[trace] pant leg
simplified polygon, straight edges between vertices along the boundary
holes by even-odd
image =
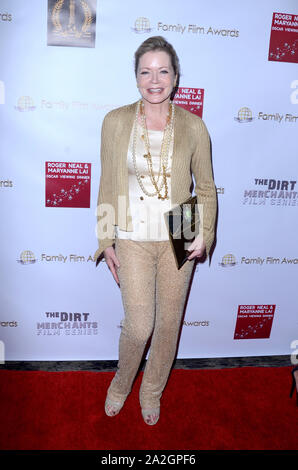
[[[119,341],[119,359],[116,373],[108,389],[109,398],[116,400],[123,400],[130,392],[137,372],[148,340],[152,333],[154,324],[155,312],[155,294],[156,260],[155,248],[150,242],[145,244],[137,241],[116,238],[115,243],[115,252],[120,264],[118,270],[118,274],[124,311],[124,318]]]
[[[160,243],[157,262],[156,293],[156,317],[149,355],[145,368],[142,382],[139,393],[141,407],[152,408],[159,406],[160,400],[172,367],[176,352],[178,335],[184,309],[187,294],[194,265],[194,259],[186,262],[180,270],[177,269],[171,247],[170,241]]]

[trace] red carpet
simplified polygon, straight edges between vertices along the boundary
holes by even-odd
[[[294,450],[298,448],[298,409],[294,400],[289,398],[291,380],[290,367],[245,367],[219,370],[173,370],[162,398],[160,420],[156,426],[147,426],[142,419],[138,399],[138,392],[143,372],[138,375],[132,391],[119,415],[113,418],[107,417],[104,412],[105,392],[115,372],[78,372],[0,371],[0,419],[1,425],[0,450],[101,450],[106,449],[135,450],[139,449],[152,450],[248,450]]]

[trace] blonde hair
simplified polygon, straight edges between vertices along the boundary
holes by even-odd
[[[173,92],[173,97],[179,84],[180,74],[180,66],[179,59],[176,52],[174,48],[166,39],[161,36],[154,36],[147,39],[139,46],[134,55],[135,60],[134,65],[135,73],[136,77],[139,64],[139,61],[142,55],[148,52],[153,51],[163,51],[167,53],[170,57],[175,76],[177,77],[175,85]]]

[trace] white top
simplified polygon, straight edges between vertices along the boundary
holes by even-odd
[[[171,209],[171,168],[173,148],[173,137],[171,141],[168,158],[168,164],[166,169],[168,192],[168,199],[158,199],[158,195],[150,196],[143,192],[136,177],[132,156],[134,127],[133,127],[130,138],[127,158],[129,189],[129,196],[130,214],[132,218],[133,231],[126,231],[119,229],[117,225],[115,237],[143,241],[158,241],[169,240],[169,237],[163,214],[167,211]],[[143,155],[147,153],[145,143],[141,137],[143,133],[142,126],[138,122],[137,127],[136,161],[137,169],[142,176],[141,180],[146,190],[151,193],[156,192],[149,175],[147,160]],[[162,179],[162,170],[158,180],[160,160],[160,153],[163,136],[163,131],[153,130],[148,130],[148,136],[150,144],[150,153],[152,157],[152,166],[155,179],[159,189]],[[161,191],[162,196],[166,193],[164,184]]]

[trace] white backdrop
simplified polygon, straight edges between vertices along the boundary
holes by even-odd
[[[296,0],[235,1],[153,0],[149,2],[110,0],[0,0],[0,39],[1,61],[0,77],[1,155],[0,180],[1,214],[1,306],[0,339],[6,360],[61,360],[116,359],[123,311],[120,291],[104,262],[96,268],[92,257],[97,247],[95,214],[100,172],[100,133],[103,117],[111,109],[139,99],[133,68],[133,55],[139,44],[149,36],[162,34],[175,48],[182,64],[181,89],[204,89],[202,116],[211,136],[214,173],[219,205],[217,239],[210,267],[208,262],[198,263],[187,305],[177,358],[245,356],[291,354],[291,344],[297,337],[297,235],[298,189],[297,181],[298,89],[298,6]],[[76,171],[87,179],[46,179],[46,161],[80,165]],[[66,198],[55,199],[55,190]],[[277,16],[272,30],[273,13]]]

